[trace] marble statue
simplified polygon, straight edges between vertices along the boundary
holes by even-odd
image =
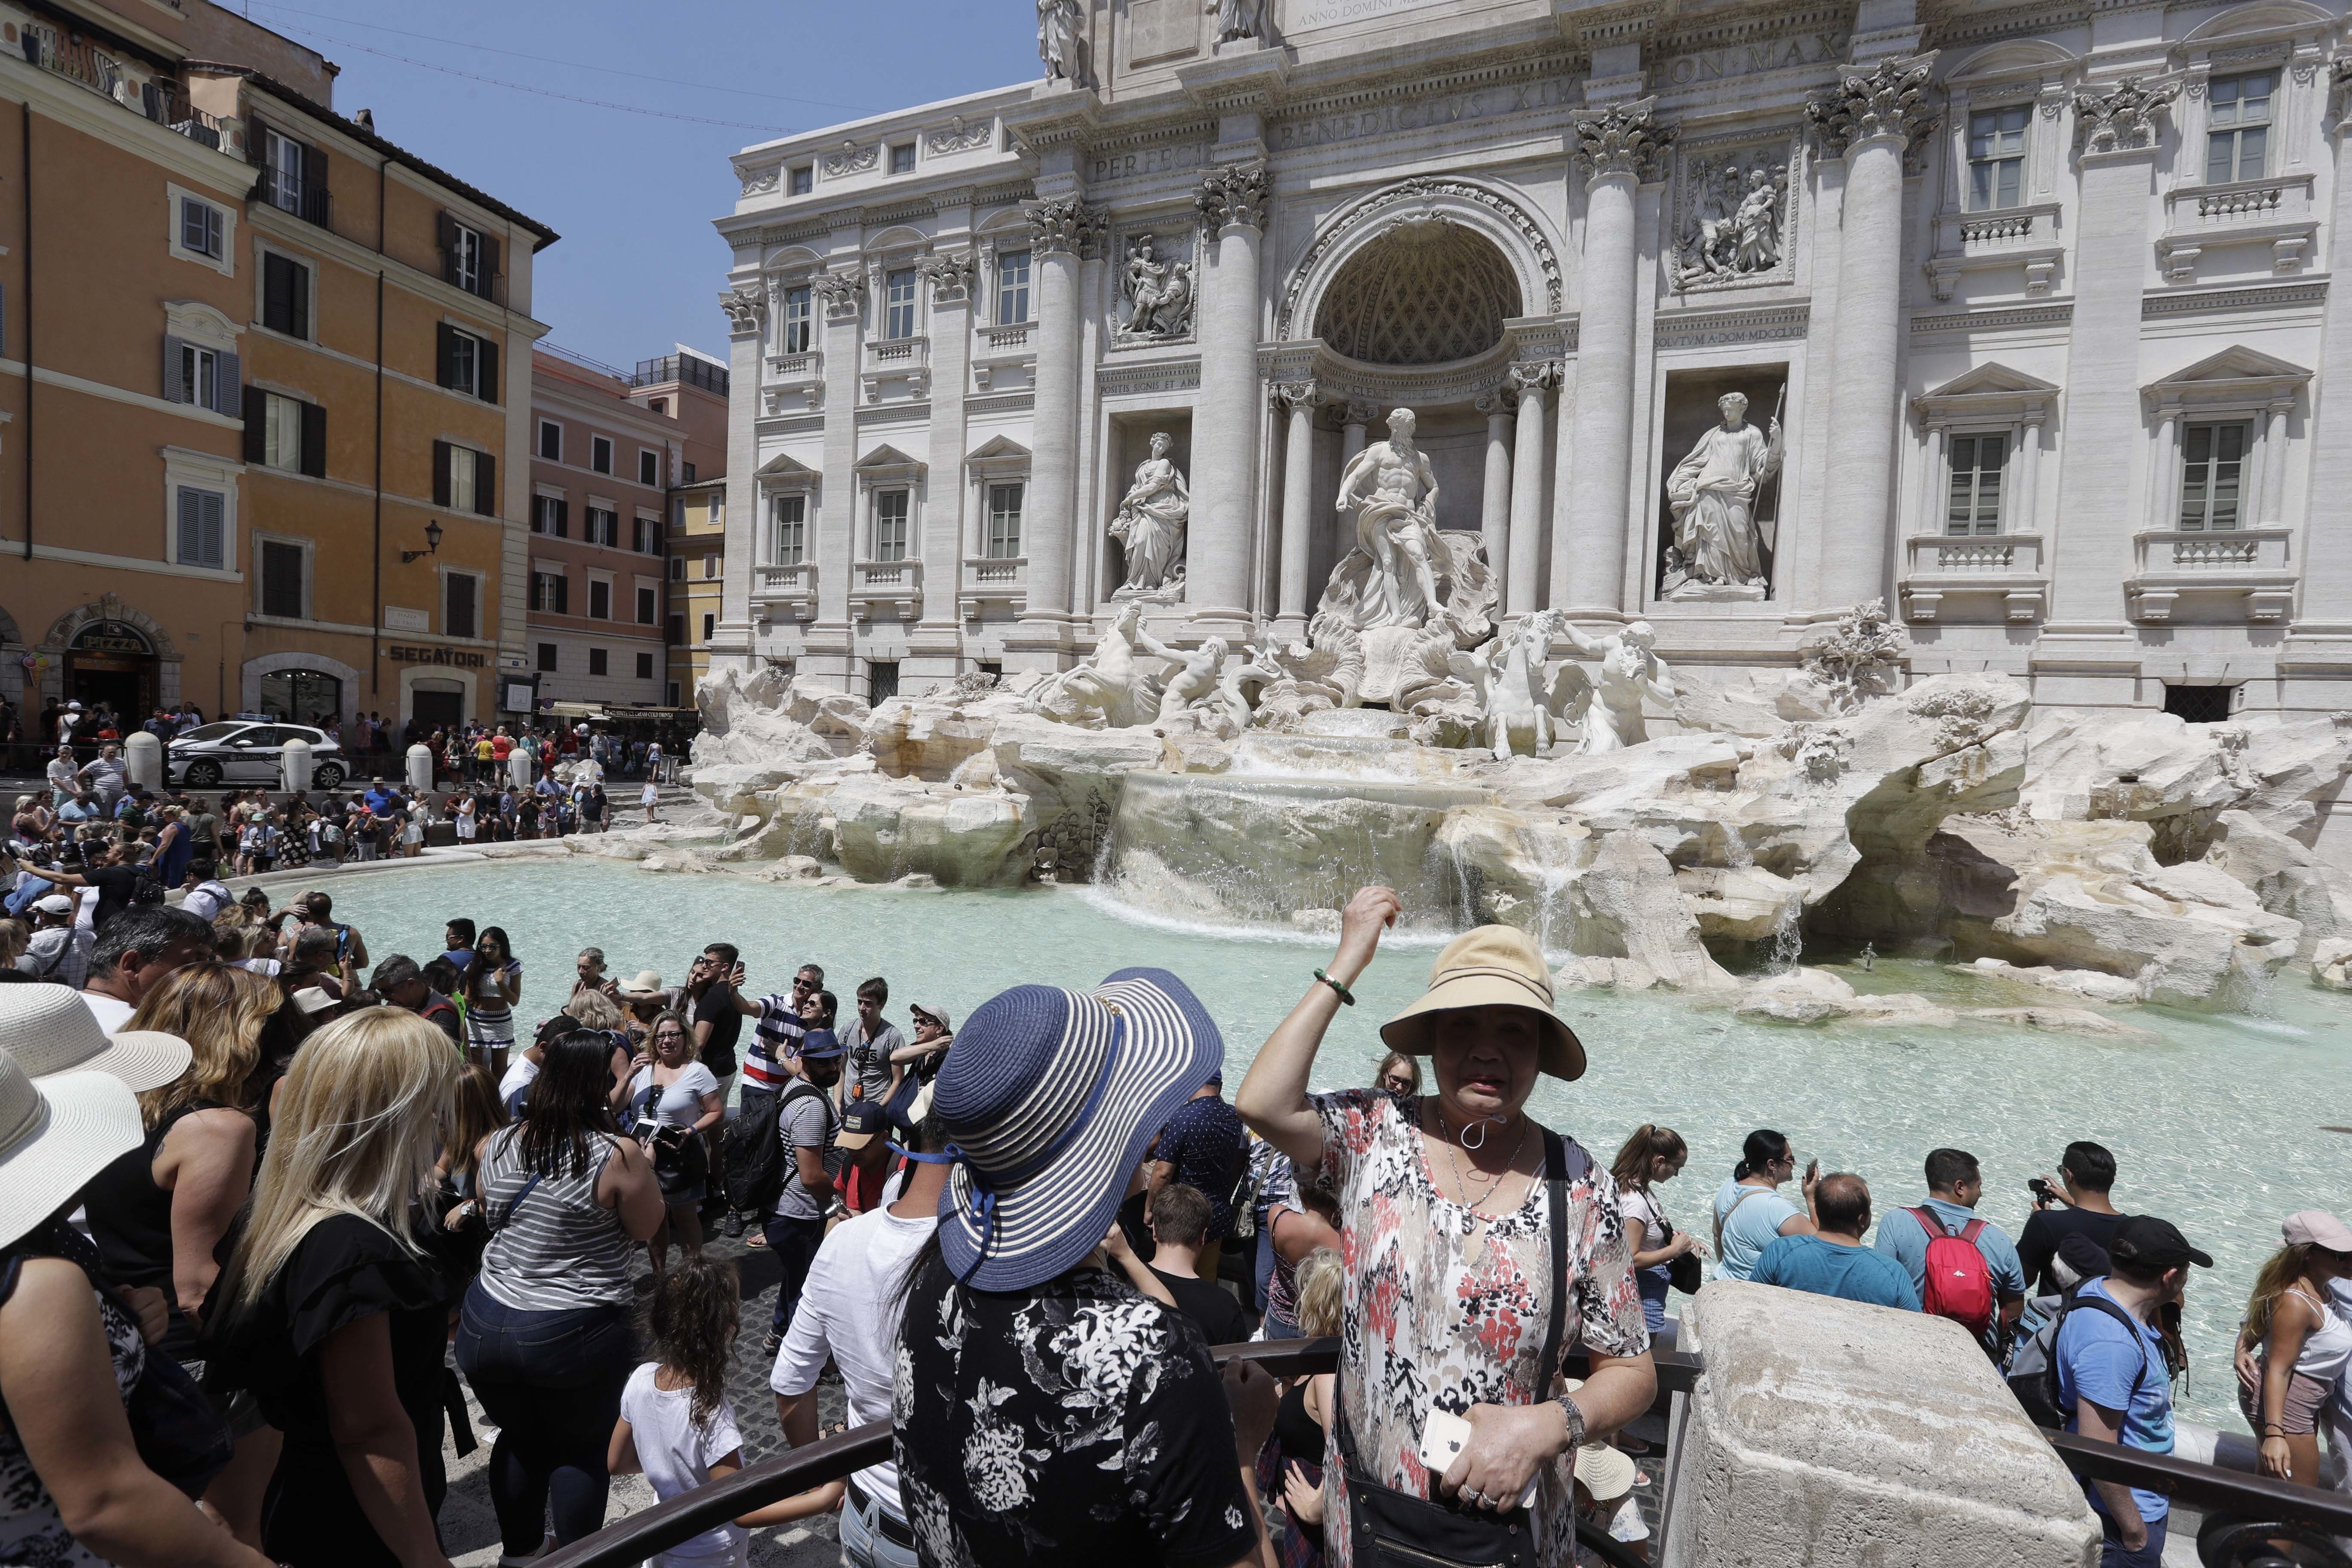
[[[1550,689],[1546,678],[1547,658],[1551,638],[1565,621],[1561,611],[1549,610],[1526,615],[1477,651],[1453,654],[1451,667],[1478,690],[1484,722],[1481,737],[1498,761],[1507,761],[1516,751],[1538,756],[1552,743]]]
[[[1184,574],[1184,546],[1190,510],[1189,486],[1184,475],[1169,456],[1173,439],[1164,432],[1150,437],[1150,456],[1137,469],[1109,526],[1109,534],[1122,545],[1125,561],[1124,582],[1112,595],[1115,599],[1174,599],[1181,591]]]
[[[1180,667],[1168,679],[1160,697],[1156,718],[1157,725],[1163,728],[1173,725],[1187,708],[1216,692],[1229,647],[1223,637],[1210,636],[1198,649],[1188,655],[1157,643],[1147,634],[1139,634],[1138,646],[1180,662]]]
[[[1361,636],[1346,617],[1325,612],[1309,622],[1307,641],[1260,647],[1254,663],[1271,671],[1261,689],[1255,712],[1258,724],[1280,727],[1297,722],[1309,713],[1356,707],[1367,664]]]
[[[1035,710],[1060,722],[1082,724],[1094,718],[1111,730],[1134,726],[1139,703],[1156,699],[1155,684],[1138,656],[1176,657],[1141,629],[1142,605],[1132,602],[1121,605],[1092,653],[1080,664],[1052,679],[1033,696]]]
[[[1762,433],[1744,421],[1748,399],[1734,391],[1717,400],[1723,422],[1705,433],[1668,477],[1666,490],[1675,526],[1664,593],[1667,598],[1761,598],[1769,585],[1760,551],[1772,543],[1770,521],[1755,516],[1755,500],[1763,483],[1779,469],[1782,455],[1781,428],[1777,416]]]
[[[1080,88],[1087,85],[1084,61],[1084,18],[1080,0],[1036,0],[1038,47],[1046,80],[1066,80]]]
[[[1439,542],[1435,511],[1439,489],[1428,457],[1412,443],[1417,419],[1412,409],[1398,408],[1388,415],[1389,439],[1369,445],[1349,462],[1340,479],[1336,510],[1343,517],[1355,510],[1358,551],[1370,561],[1370,573],[1355,601],[1351,620],[1359,628],[1421,626],[1437,613],[1443,601],[1438,587]],[[1344,560],[1333,585],[1350,564]]]
[[[1255,720],[1257,702],[1253,700],[1247,688],[1256,686],[1260,701],[1273,686],[1289,678],[1280,659],[1279,650],[1272,644],[1268,629],[1261,625],[1258,642],[1245,645],[1242,654],[1226,659],[1219,676],[1214,703],[1237,734],[1249,729]]]
[[[1180,337],[1192,330],[1194,291],[1191,269],[1183,260],[1158,257],[1151,235],[1140,236],[1129,249],[1122,277],[1122,294],[1129,307],[1126,321],[1115,323],[1114,331],[1122,339],[1163,339]]]
[[[1615,634],[1596,639],[1588,637],[1562,618],[1557,630],[1579,657],[1598,661],[1599,679],[1591,680],[1590,698],[1581,702],[1585,726],[1575,754],[1595,755],[1622,750],[1648,741],[1643,704],[1647,697],[1669,702],[1675,695],[1668,665],[1654,653],[1654,633],[1646,621],[1635,621]]]
[[[1246,39],[1255,39],[1262,37],[1264,0],[1215,0],[1215,41],[1221,43]]]

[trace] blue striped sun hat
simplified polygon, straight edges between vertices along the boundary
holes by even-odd
[[[1089,994],[1035,984],[1013,987],[980,1005],[967,1020],[936,1079],[931,1110],[948,1135],[954,1162],[938,1215],[943,1258],[959,1280],[985,1290],[1018,1290],[1053,1278],[1083,1259],[1105,1237],[1143,1151],[1173,1112],[1222,1067],[1223,1047],[1218,1028],[1189,988],[1165,970],[1119,970]]]

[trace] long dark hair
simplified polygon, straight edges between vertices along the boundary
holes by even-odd
[[[708,1423],[724,1405],[740,1311],[738,1278],[732,1266],[699,1254],[688,1256],[670,1266],[654,1290],[647,1319],[650,1358],[685,1375],[693,1384],[690,1417],[698,1426]]]
[[[474,958],[467,966],[464,978],[464,993],[469,1007],[478,1006],[480,988],[486,976],[502,972],[513,960],[513,948],[507,932],[499,925],[481,928],[475,939]],[[484,942],[495,939],[499,955],[496,965],[488,962],[481,952]]]
[[[1743,1157],[1735,1166],[1733,1175],[1735,1181],[1742,1180],[1789,1156],[1790,1145],[1785,1136],[1777,1131],[1757,1130],[1748,1134],[1743,1144]]]
[[[543,1068],[526,1093],[517,1131],[522,1163],[528,1171],[556,1176],[582,1173],[590,1168],[596,1135],[617,1137],[618,1131],[608,1098],[613,1078],[614,1038],[604,1031],[572,1030],[543,1043]]]
[[[1637,1127],[1617,1152],[1611,1172],[1620,1190],[1648,1191],[1655,1162],[1687,1158],[1686,1142],[1674,1129],[1646,1123]]]

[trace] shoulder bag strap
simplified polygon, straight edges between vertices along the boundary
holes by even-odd
[[[1743,1188],[1741,1194],[1731,1206],[1716,1216],[1714,1226],[1717,1256],[1719,1259],[1723,1252],[1723,1237],[1725,1227],[1739,1207],[1751,1198],[1769,1189]]]
[[[1552,1284],[1545,1339],[1539,1359],[1536,1402],[1548,1401],[1558,1367],[1570,1284],[1566,1265],[1568,1250],[1567,1205],[1568,1173],[1565,1146],[1559,1134],[1545,1128],[1545,1173],[1548,1194],[1549,1255],[1546,1274]]]
[[[511,1220],[522,1203],[541,1181],[544,1173],[533,1172],[515,1197],[507,1204],[494,1223],[489,1222],[488,1213],[485,1210],[483,1216],[492,1233],[503,1229]]]
[[[1906,1207],[1904,1212],[1909,1214],[1924,1229],[1930,1240],[1947,1237],[1952,1234],[1944,1227],[1939,1218],[1924,1207]]]

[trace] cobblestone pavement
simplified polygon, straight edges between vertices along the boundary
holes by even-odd
[[[747,1248],[742,1242],[714,1235],[706,1245],[707,1255],[736,1263],[742,1284],[743,1310],[730,1392],[748,1465],[786,1450],[768,1383],[772,1359],[762,1352],[780,1275],[765,1248]],[[461,1459],[445,1438],[444,1454],[450,1487],[439,1518],[445,1549],[458,1568],[494,1568],[501,1550],[484,1470],[495,1430],[467,1391],[467,1405],[479,1447]],[[754,1532],[751,1561],[755,1568],[813,1568],[839,1562],[835,1517],[828,1516]],[[605,1517],[613,1521],[650,1506],[656,1500],[642,1475],[614,1479]],[[843,1391],[830,1372],[819,1386],[820,1422],[827,1430],[846,1419]],[[651,1277],[641,1249],[635,1273],[641,1300],[651,1289]]]

